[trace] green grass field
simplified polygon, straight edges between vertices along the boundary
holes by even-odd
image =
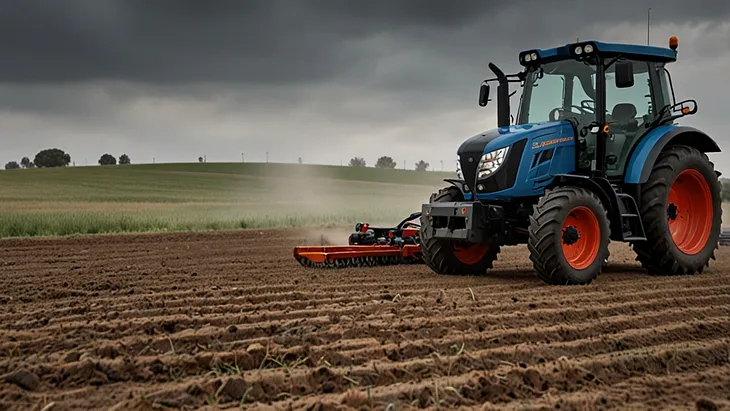
[[[187,231],[275,227],[319,227],[351,230],[356,222],[365,221],[375,224],[392,226],[419,208],[432,192],[445,185],[443,178],[454,178],[454,173],[429,172],[289,164],[193,163],[99,167],[80,167],[0,171],[0,237],[49,236],[81,234],[162,231]],[[730,212],[730,208],[724,203],[725,215]]]
[[[308,227],[352,228],[357,221],[366,221],[375,224],[393,225],[412,212],[420,210],[420,205],[428,200],[430,193],[446,184],[441,180],[454,177],[453,173],[429,172],[289,164],[193,163],[99,167],[75,167],[52,169],[6,170],[0,172],[0,237],[47,236],[79,234],[160,231],[186,231],[287,226]]]

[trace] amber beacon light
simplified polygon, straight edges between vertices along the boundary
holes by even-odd
[[[669,40],[669,46],[671,49],[676,51],[678,47],[678,40],[677,36],[671,36]]]

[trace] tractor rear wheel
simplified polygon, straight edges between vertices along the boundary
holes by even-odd
[[[497,255],[500,251],[499,246],[488,244],[475,244],[462,241],[430,238],[424,219],[427,218],[424,214],[421,218],[421,229],[419,233],[423,260],[433,271],[440,274],[453,275],[483,274],[493,267],[493,262],[497,259]],[[455,202],[464,200],[463,195],[459,189],[453,186],[442,189],[438,192],[431,195],[429,202]]]
[[[701,273],[709,264],[710,259],[715,259],[715,250],[718,246],[722,219],[721,194],[721,184],[712,163],[705,154],[690,146],[676,145],[668,148],[659,155],[648,180],[641,188],[640,213],[646,233],[646,241],[632,243],[637,259],[651,275],[677,275]]]
[[[610,228],[606,210],[598,197],[589,190],[578,187],[559,187],[552,189],[548,189],[535,207],[530,219],[528,246],[530,257],[538,277],[549,284],[574,285],[589,284],[598,276],[609,256],[609,245]]]

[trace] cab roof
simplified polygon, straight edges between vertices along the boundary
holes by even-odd
[[[643,61],[662,62],[664,63],[675,62],[677,58],[677,52],[669,47],[662,47],[643,45],[611,43],[590,40],[577,42],[554,48],[525,50],[520,53],[520,63],[524,62],[523,57],[526,53],[538,53],[538,59],[542,62],[566,59],[573,57],[573,50],[579,46],[585,47],[585,45],[591,44],[594,49],[594,53],[598,53],[605,57],[614,57],[620,55],[625,57]]]

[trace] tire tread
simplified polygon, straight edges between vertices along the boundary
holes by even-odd
[[[607,228],[606,238],[610,237],[607,212],[600,200],[592,191],[578,187],[564,186],[552,189],[548,189],[533,208],[533,213],[530,217],[529,237],[527,246],[530,253],[530,259],[538,277],[548,284],[559,285],[577,284],[577,282],[569,277],[558,256],[556,242],[562,243],[562,237],[555,234],[562,231],[562,220],[558,218],[568,203],[572,203],[582,197],[587,198],[599,205],[603,214],[597,217],[604,220]],[[591,274],[590,278],[580,282],[580,284],[590,284],[601,271],[601,266]],[[604,259],[610,257],[606,242]]]
[[[422,254],[422,258],[427,266],[437,273],[447,275],[458,275],[483,274],[493,267],[493,262],[497,260],[497,257],[500,252],[500,247],[496,245],[490,245],[483,259],[479,262],[475,264],[469,265],[464,264],[457,260],[448,241],[439,239],[430,238],[422,229],[425,225],[423,220],[427,217],[422,215],[420,238]],[[458,188],[452,186],[441,189],[437,192],[432,194],[429,200],[431,203],[438,202],[451,202],[463,200],[463,196]]]
[[[677,175],[684,169],[678,170],[681,164],[692,161],[702,164],[712,175],[716,175],[714,165],[709,159],[707,155],[692,147],[684,145],[672,145],[665,149],[659,156],[653,168],[648,181],[642,185],[640,213],[646,232],[646,241],[632,242],[631,245],[637,256],[636,260],[652,275],[689,275],[703,272],[705,267],[709,267],[709,261],[715,259],[715,251],[719,246],[719,234],[722,209],[720,196],[721,184],[718,179],[708,182],[711,188],[714,184],[713,202],[715,223],[711,235],[711,240],[715,238],[715,244],[706,258],[694,259],[690,258],[676,259],[678,251],[666,229],[666,205],[664,200],[674,180],[673,176]]]

